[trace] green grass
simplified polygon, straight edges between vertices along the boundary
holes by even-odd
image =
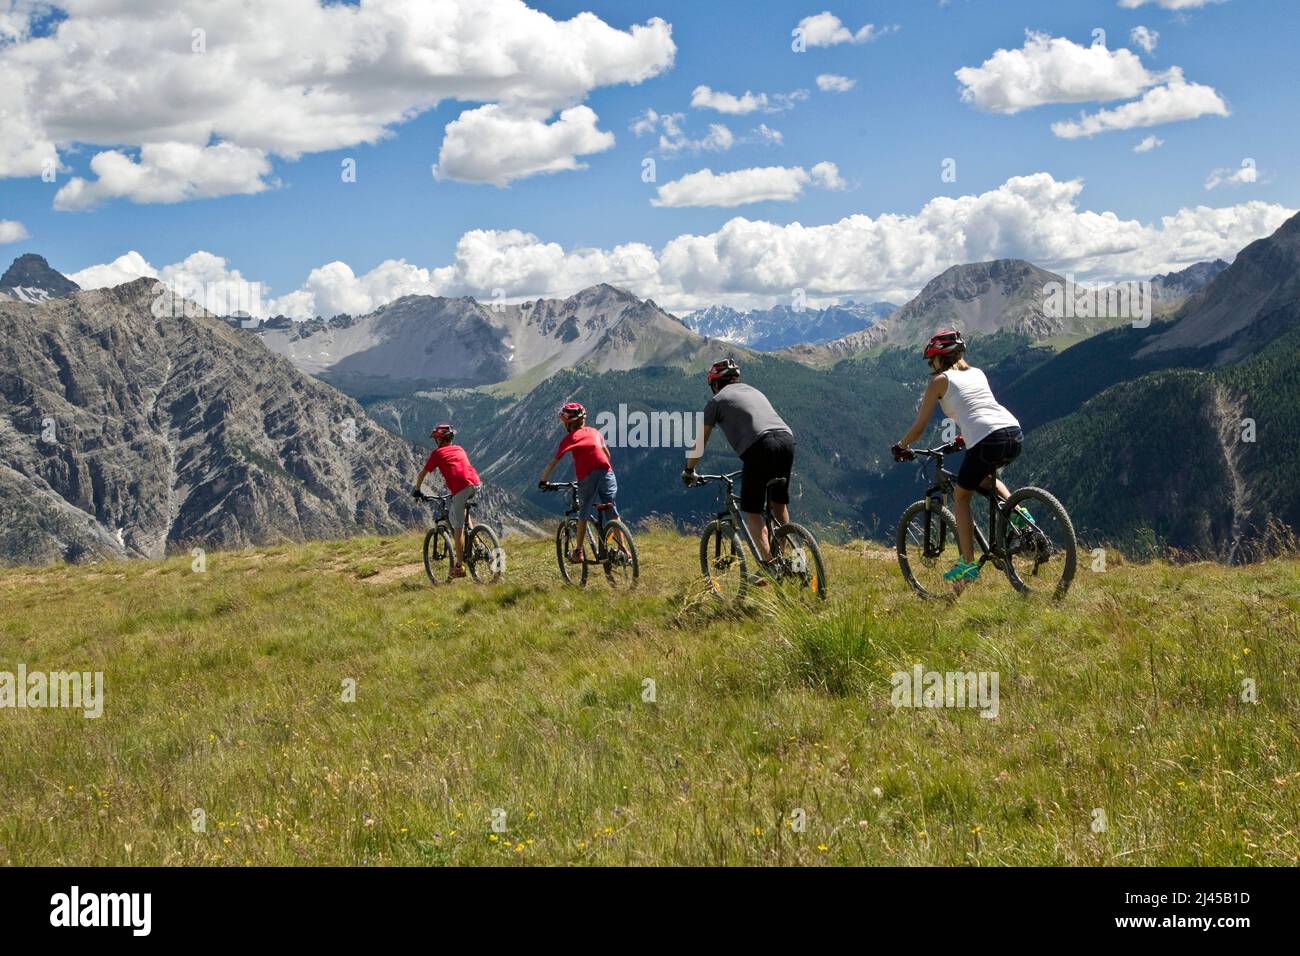
[[[1246,568],[1119,564],[1081,577],[1063,605],[1022,599],[991,574],[954,603],[925,604],[909,594],[889,554],[851,546],[827,549],[834,598],[816,615],[762,607],[735,614],[701,597],[692,571],[696,542],[661,531],[641,536],[643,588],[630,596],[561,587],[550,542],[509,540],[506,582],[430,587],[419,566],[419,535],[209,554],[206,573],[192,573],[190,559],[0,571],[0,670],[103,670],[106,712],[98,721],[60,710],[0,710],[0,864],[1295,864],[1300,853],[1300,714],[1294,689],[1300,676],[1300,561],[1281,559]],[[889,675],[919,662],[931,670],[998,671],[1001,713],[991,721],[968,709],[893,709]],[[1241,681],[1255,678],[1259,703],[1240,702]],[[191,812],[206,811],[207,833],[192,832]],[[493,809],[506,810],[506,833],[493,833]],[[344,680],[356,680],[356,702],[341,700]],[[642,701],[645,679],[655,681],[656,703]],[[1091,830],[1097,807],[1108,820],[1104,833]],[[795,809],[805,811],[804,833],[790,824]]]

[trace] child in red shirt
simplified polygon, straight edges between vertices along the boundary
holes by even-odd
[[[440,472],[451,496],[448,519],[453,531],[455,554],[455,565],[450,576],[457,579],[466,575],[463,565],[464,533],[467,517],[468,502],[477,496],[481,483],[478,473],[472,466],[463,447],[452,443],[456,433],[450,424],[438,424],[430,434],[437,446],[429,457],[415,484],[413,495],[419,498],[424,480],[435,469]]]
[[[582,405],[570,402],[562,408],[559,418],[567,432],[555,454],[544,470],[539,481],[539,487],[545,487],[553,470],[566,453],[572,453],[576,479],[579,484],[579,517],[576,532],[576,549],[567,556],[570,563],[582,564],[582,543],[586,541],[587,520],[595,520],[596,505],[602,503],[614,504],[617,485],[610,460],[608,447],[599,431],[586,425],[586,412]]]

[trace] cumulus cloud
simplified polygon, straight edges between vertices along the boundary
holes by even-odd
[[[807,92],[800,90],[787,94],[778,94],[771,96],[765,93],[754,94],[748,90],[740,96],[722,91],[716,91],[705,85],[699,85],[693,92],[690,106],[697,109],[709,109],[731,115],[742,115],[759,111],[773,113],[791,109],[796,104],[807,98]]]
[[[587,168],[577,157],[609,150],[615,144],[614,135],[597,128],[598,116],[586,105],[563,110],[553,123],[547,121],[544,113],[516,112],[507,107],[491,104],[464,113],[447,126],[438,162],[433,168],[434,178],[489,183],[502,187],[515,180],[537,174]]]
[[[963,67],[955,72],[963,86],[962,99],[984,109],[1007,114],[1042,105],[1057,103],[1101,102],[1141,96],[1115,108],[1081,115],[1078,120],[1053,123],[1053,134],[1068,139],[1092,136],[1105,131],[1137,128],[1191,119],[1206,115],[1229,116],[1228,106],[1211,86],[1187,82],[1178,66],[1159,73],[1148,71],[1135,53],[1126,49],[1110,50],[1100,43],[1085,47],[1066,39],[1026,30],[1026,42],[1020,50],[999,49],[979,67]],[[1154,47],[1156,34],[1141,26],[1133,34]]]
[[[1130,31],[1130,42],[1140,47],[1148,54],[1152,53],[1157,45],[1160,33],[1140,24]]]
[[[137,161],[119,151],[100,152],[91,159],[90,168],[98,178],[92,182],[75,176],[55,194],[54,208],[65,210],[85,210],[109,199],[124,198],[137,203],[174,203],[194,199],[260,192],[270,187],[264,178],[271,173],[271,163],[261,150],[242,148],[226,143],[205,147],[181,143],[144,144]]]
[[[22,222],[11,220],[0,220],[0,244],[10,243],[28,238],[28,233]]]
[[[807,171],[801,167],[758,167],[717,174],[709,169],[701,170],[660,186],[652,205],[664,207],[731,207],[763,201],[789,201],[799,198],[806,186],[812,185],[827,189],[843,189],[845,185],[835,164],[822,161]]]
[[[1134,153],[1141,153],[1149,152],[1163,145],[1165,142],[1154,135],[1149,135],[1134,147]]]
[[[825,92],[831,92],[842,93],[847,92],[856,86],[856,80],[844,76],[833,74],[821,74],[816,79],[816,83],[819,89]]]
[[[257,17],[248,17],[245,0],[181,0],[167,5],[121,0],[65,0],[58,5],[66,14],[48,36],[34,37],[11,25],[3,27],[17,39],[0,45],[0,177],[39,175],[45,163],[79,144],[117,149],[225,144],[246,154],[293,160],[305,154],[377,142],[405,122],[447,100],[499,107],[513,117],[528,116],[534,141],[545,119],[578,105],[594,88],[641,82],[670,68],[676,55],[670,25],[657,17],[620,31],[588,12],[560,21],[517,0],[373,0],[357,5],[309,0],[290,0],[259,6]],[[487,169],[464,168],[441,157],[440,166],[454,165],[474,181],[509,180],[498,157],[486,156]],[[260,165],[249,163],[233,191],[256,191],[264,178]],[[576,166],[555,154],[519,163],[540,172]],[[479,116],[468,118],[460,133],[483,122]],[[560,121],[560,131],[571,134],[574,121]],[[578,137],[580,145],[590,145],[590,132]],[[455,154],[459,144],[450,142],[443,151]]]
[[[685,118],[683,113],[661,114],[648,108],[631,123],[630,129],[638,138],[659,131],[658,149],[664,154],[671,155],[685,151],[696,152],[721,152],[730,149],[737,141],[731,130],[723,124],[710,124],[705,134],[695,138],[688,136],[683,129]]]
[[[1207,115],[1228,116],[1230,112],[1226,103],[1214,89],[1206,85],[1185,82],[1176,67],[1170,82],[1151,88],[1140,98],[1112,109],[1081,115],[1078,120],[1053,123],[1051,129],[1056,136],[1067,139],[1091,137],[1101,132],[1139,128],[1192,119]]]
[[[1134,96],[1157,81],[1132,51],[1125,49],[1110,50],[1101,44],[1082,46],[1066,38],[1054,38],[1042,33],[1027,31],[1022,49],[999,49],[979,67],[964,67],[956,71],[956,77],[963,86],[962,99],[985,110],[1009,114],[1046,104],[1106,101]]]
[[[841,22],[839,18],[827,11],[812,16],[806,17],[799,22],[795,29],[796,34],[802,36],[806,47],[833,46],[847,43],[858,44],[869,42],[887,33],[895,31],[898,27],[888,27],[881,29],[872,24],[866,24],[856,31],[851,30]]]
[[[726,303],[739,308],[765,307],[788,298],[793,288],[805,288],[811,300],[844,297],[903,300],[951,265],[1014,256],[1091,283],[1151,277],[1206,259],[1231,258],[1245,245],[1276,230],[1295,210],[1257,200],[1218,208],[1199,205],[1147,223],[1081,207],[1082,181],[1058,181],[1046,172],[1013,178],[984,193],[932,199],[913,213],[856,214],[823,225],[781,224],[735,216],[711,234],[678,236],[657,250],[638,242],[607,249],[569,249],[518,230],[475,230],[462,235],[450,264],[428,269],[395,259],[359,276],[341,261],[315,269],[301,288],[264,301],[264,314],[284,313],[300,317],[365,312],[406,293],[490,298],[499,287],[512,299],[567,295],[598,282],[610,282],[676,311]],[[214,258],[165,268],[155,273],[216,276]],[[72,275],[82,286],[95,286],[104,266]]]
[[[1210,173],[1204,185],[1205,190],[1209,191],[1224,185],[1235,187],[1256,183],[1258,179],[1258,173],[1254,161],[1247,159],[1236,169],[1229,167],[1217,168]]]

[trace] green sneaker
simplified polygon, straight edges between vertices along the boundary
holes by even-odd
[[[944,580],[949,582],[972,581],[979,579],[980,569],[979,563],[973,561],[968,563],[963,560],[959,560],[948,572],[943,575]]]
[[[1010,517],[1011,524],[1018,530],[1023,530],[1026,526],[1031,525],[1034,521],[1033,515],[1023,506],[1018,506]]]

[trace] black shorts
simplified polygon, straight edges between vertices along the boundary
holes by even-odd
[[[779,431],[761,434],[741,457],[743,468],[741,479],[740,505],[742,512],[761,514],[768,499],[775,504],[789,504],[789,481],[793,465],[795,446],[793,435],[788,432]],[[785,478],[785,483],[771,489],[770,496],[767,487],[768,482],[776,478]]]
[[[996,470],[1014,461],[1022,450],[1022,432],[1019,427],[1009,426],[994,431],[965,451],[963,461],[957,475],[957,484],[964,489],[973,491],[978,490],[985,479],[994,474]]]

